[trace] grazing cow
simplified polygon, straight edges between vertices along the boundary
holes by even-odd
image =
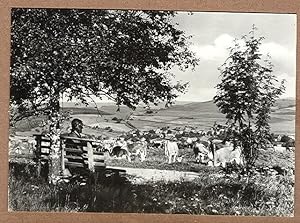
[[[115,145],[115,140],[113,139],[107,139],[102,141],[102,145],[104,152],[106,151],[110,154],[111,154],[113,149]]]
[[[209,153],[209,146],[208,142],[205,146],[205,144],[201,142],[196,142],[193,146],[193,150],[195,157],[197,163],[204,163],[205,161],[205,157],[207,157]]]
[[[121,158],[125,158],[129,160],[127,161],[131,161],[130,156],[130,155],[127,149],[125,149],[120,146],[115,146],[115,148],[114,146],[110,155],[114,157]]]
[[[241,149],[242,148],[238,147],[235,148],[231,145],[228,144],[223,147],[217,150],[216,150],[213,148],[209,153],[209,157],[213,157],[209,163],[211,165],[216,166],[220,166],[220,165],[225,168],[226,167],[226,163],[234,163],[234,162],[239,165],[244,165],[244,162],[242,156]]]
[[[118,139],[114,144],[111,151],[110,155],[115,157],[122,158],[126,158],[130,163],[131,161],[130,154],[128,150],[128,147],[126,141],[125,142],[123,138],[119,139]]]
[[[128,145],[130,156],[139,157],[141,162],[145,161],[147,153],[147,151],[148,143],[144,140],[142,140],[139,142],[132,143]]]
[[[174,142],[169,140],[165,140],[164,143],[164,149],[165,155],[166,155],[168,159],[168,163],[170,164],[175,162],[176,161],[176,157],[178,156],[179,149],[177,143],[178,142]]]
[[[165,141],[160,138],[156,139],[154,139],[150,140],[150,145],[151,143],[153,147],[158,148],[162,148],[164,142]]]

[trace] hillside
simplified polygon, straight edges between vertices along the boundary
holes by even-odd
[[[149,115],[143,114],[138,114],[137,116],[133,116],[134,120],[130,122],[135,126],[141,129],[145,129],[157,128],[165,126],[175,127],[178,126],[188,125],[204,129],[210,128],[215,122],[220,123],[225,123],[225,115],[220,112],[215,104],[211,101],[204,102],[192,102],[184,104],[175,105],[169,108],[165,108],[157,109],[154,113]],[[282,133],[295,134],[295,99],[281,99],[276,102],[276,106],[272,108],[271,119],[271,131],[278,133]]]
[[[92,131],[96,136],[98,131],[104,134],[103,130],[111,128],[109,134],[124,132],[130,131],[129,125],[133,126],[141,130],[149,130],[155,128],[159,128],[167,126],[172,127],[193,126],[202,129],[208,129],[216,122],[220,124],[225,123],[225,115],[220,113],[216,105],[211,101],[204,102],[182,102],[167,108],[160,106],[151,108],[152,112],[148,113],[144,107],[140,106],[134,111],[125,106],[120,106],[120,110],[117,111],[118,107],[111,103],[98,103],[98,109],[92,106],[76,106],[70,103],[68,108],[65,103],[62,111],[70,111],[71,118],[78,118],[82,119],[85,125],[91,129],[86,131]],[[271,120],[271,130],[276,133],[287,133],[293,135],[295,134],[295,100],[291,99],[280,99],[272,109]],[[41,124],[43,117],[32,117],[18,123],[15,130],[24,132],[32,130],[39,131],[37,127]],[[119,120],[121,121],[114,121],[114,119]]]

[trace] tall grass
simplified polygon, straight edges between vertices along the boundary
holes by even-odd
[[[20,168],[21,172],[15,167],[11,167],[11,172],[9,180],[9,208],[13,211],[45,211],[84,212],[88,211],[97,212],[126,212],[149,213],[162,213],[226,215],[293,216],[294,200],[294,180],[293,175],[288,174],[284,175],[272,174],[267,173],[263,174],[254,174],[251,176],[246,176],[238,174],[224,174],[223,172],[212,170],[209,174],[205,171],[201,172],[199,178],[191,182],[180,180],[177,182],[151,182],[135,185],[130,183],[127,179],[114,176],[108,177],[96,184],[87,184],[83,186],[76,180],[70,183],[61,183],[57,185],[49,185],[45,180],[38,178],[32,173],[32,169],[28,166],[25,168]]]

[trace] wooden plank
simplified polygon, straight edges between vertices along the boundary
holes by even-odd
[[[80,167],[84,168],[84,164],[82,163],[73,162],[69,161],[65,161],[65,166],[68,167],[66,166],[73,167]]]
[[[127,173],[126,172],[126,170],[114,168],[106,168],[106,171],[117,172]]]
[[[64,157],[67,159],[72,159],[77,160],[75,159],[79,160],[81,160],[85,159],[81,156],[71,155],[65,155]]]
[[[50,151],[50,148],[41,148],[41,151],[39,152],[44,153],[48,153],[49,155]]]
[[[75,141],[74,139],[74,141],[70,140],[71,141],[66,140],[62,140],[64,141],[66,145],[72,145],[81,146],[86,145],[86,142],[82,142],[78,140]]]
[[[48,142],[47,140],[47,142],[42,140],[41,142],[41,146],[44,147],[50,147],[50,141]]]
[[[107,165],[105,163],[101,162],[95,162],[94,165],[94,167],[104,167]]]
[[[77,163],[84,164],[88,165],[88,161],[86,160],[70,160],[64,157],[64,161],[65,163],[68,162]]]
[[[95,171],[94,168],[94,164],[93,149],[91,143],[92,142],[87,142],[87,146],[88,152],[87,150],[88,154],[88,166],[89,170],[93,172]]]
[[[94,155],[100,155],[104,156],[104,152],[102,152],[94,151]]]
[[[82,138],[67,136],[60,136],[61,139],[65,139],[76,140],[83,142],[94,142],[101,143],[101,141],[93,139],[87,138]]]
[[[42,136],[40,139],[42,140],[40,141],[44,141],[49,142],[51,141],[49,137]]]
[[[70,148],[65,148],[66,153],[67,152],[78,153],[82,154],[84,152],[80,149]]]
[[[95,155],[93,156],[94,160],[95,161],[104,161],[105,159],[104,155]]]

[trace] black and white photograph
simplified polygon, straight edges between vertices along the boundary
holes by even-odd
[[[295,153],[296,69],[297,14],[222,12],[59,8],[11,8],[9,139],[8,209],[11,212],[27,211],[32,212],[75,212],[210,215],[255,216],[273,216],[294,217]]]

